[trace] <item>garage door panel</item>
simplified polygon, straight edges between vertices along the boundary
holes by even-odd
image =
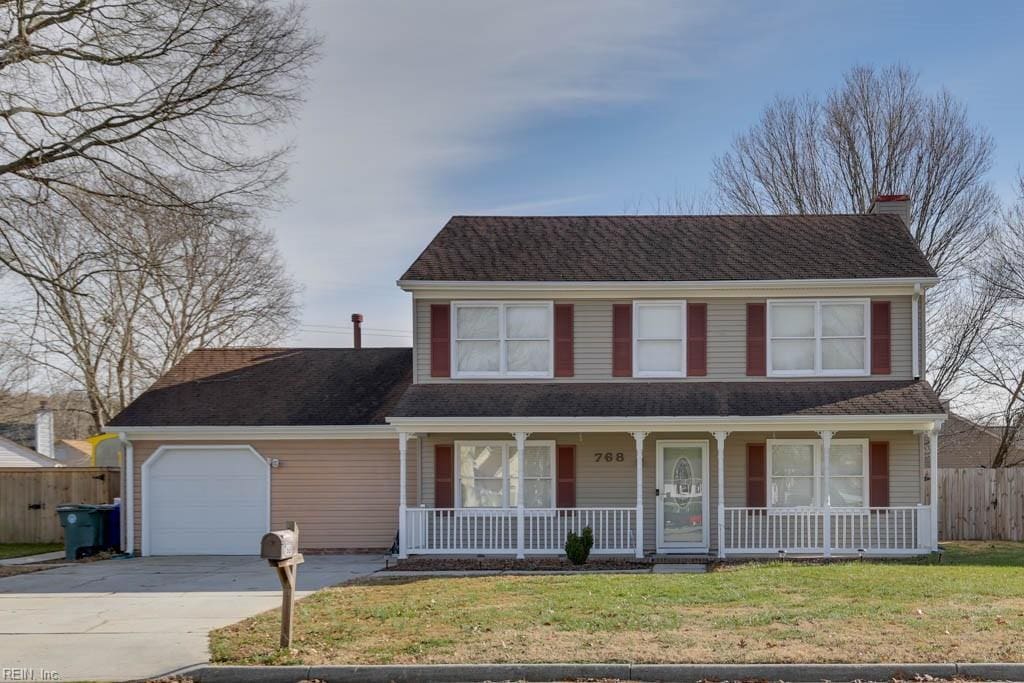
[[[164,485],[156,488],[153,492],[153,500],[162,503],[172,502],[181,498],[183,493],[191,500],[217,500],[227,503],[244,504],[252,499],[252,492],[265,484],[265,477],[243,477],[228,479],[212,479],[190,476],[191,477],[160,478]]]
[[[265,461],[249,448],[173,447],[161,452],[147,469],[145,507],[149,554],[257,554],[261,535],[266,532],[269,513],[268,487],[269,471]]]

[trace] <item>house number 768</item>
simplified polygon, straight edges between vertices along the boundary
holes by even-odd
[[[602,462],[600,461],[608,462],[623,462],[625,458],[623,452],[612,453],[612,452],[599,453],[594,454],[594,462]]]

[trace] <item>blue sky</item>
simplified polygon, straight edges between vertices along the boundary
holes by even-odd
[[[727,149],[733,136],[750,126],[773,96],[824,93],[851,65],[903,63],[919,71],[926,91],[945,86],[967,105],[971,119],[987,128],[998,144],[991,182],[1009,200],[1016,170],[1024,165],[1024,87],[1024,2],[759,2],[713,3],[587,1],[573,2],[343,2],[320,0],[310,5],[310,22],[325,37],[324,58],[313,73],[306,105],[288,135],[294,146],[288,206],[269,217],[291,271],[304,286],[303,323],[288,344],[350,346],[349,315],[359,310],[367,321],[366,345],[407,345],[411,326],[409,298],[393,283],[450,215],[462,213],[581,214],[650,210],[655,200],[705,195],[713,157]]]

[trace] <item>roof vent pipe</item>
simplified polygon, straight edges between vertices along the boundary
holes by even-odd
[[[353,346],[356,350],[361,348],[361,324],[363,321],[363,314],[355,313],[350,317],[353,324]]]

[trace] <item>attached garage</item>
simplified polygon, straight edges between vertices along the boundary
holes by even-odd
[[[261,537],[270,527],[270,470],[267,461],[250,446],[165,446],[158,449],[142,466],[143,537],[143,555],[248,555],[257,551]]]
[[[398,527],[399,465],[397,433],[385,420],[412,381],[412,349],[278,349],[240,348],[195,350],[107,424],[109,430],[118,433],[125,448],[126,475],[123,479],[125,548],[144,555],[257,555],[261,534],[295,520],[300,526],[300,547],[307,551],[386,551],[393,544]],[[417,500],[418,460],[412,457],[407,469],[410,502]]]

